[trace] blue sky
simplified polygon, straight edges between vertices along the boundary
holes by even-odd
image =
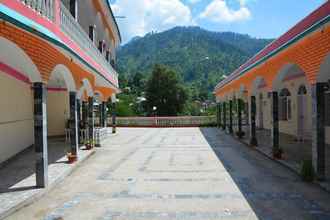
[[[153,31],[163,31],[176,26],[200,26],[208,30],[217,31],[230,31],[247,34],[260,38],[274,38],[278,37],[306,16],[325,2],[325,0],[110,0],[115,16],[126,16],[126,19],[118,19],[119,28],[123,37],[123,43],[125,43],[135,36],[142,36],[147,33]]]

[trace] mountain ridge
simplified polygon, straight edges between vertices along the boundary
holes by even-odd
[[[245,34],[240,34],[232,32],[214,32],[203,29],[199,27],[174,27],[174,28],[161,32],[156,33],[152,32],[147,34],[143,37],[136,37],[126,44],[121,47],[118,51],[118,67],[119,73],[125,77],[131,77],[140,72],[147,77],[155,64],[162,64],[168,66],[177,72],[186,86],[194,90],[202,90],[211,97],[211,92],[216,84],[222,79],[224,75],[228,75],[272,41],[271,39],[260,39],[251,37]]]

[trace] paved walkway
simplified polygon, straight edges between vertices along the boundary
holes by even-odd
[[[29,148],[1,166],[0,169],[0,219],[12,213],[19,208],[29,203],[30,201],[43,195],[47,192],[47,189],[36,188],[35,165],[35,158],[36,156],[34,148]],[[66,152],[68,151],[69,147],[62,139],[52,139],[48,141],[48,175],[49,187],[48,189],[54,186],[60,181],[67,176],[82,162],[94,153],[94,151],[89,151],[79,150],[79,162],[72,164],[67,164]]]
[[[296,219],[330,219],[330,195],[311,184],[302,183],[296,175],[281,166],[242,144],[218,130],[213,128],[141,129],[134,128],[130,129],[119,129],[118,135],[108,139],[103,147],[97,150],[96,154],[87,161],[69,177],[55,189],[42,199],[12,215],[9,219],[37,219],[52,220],[59,219],[142,220],[173,220],[177,219],[194,220],[237,219],[283,219],[287,220]]]

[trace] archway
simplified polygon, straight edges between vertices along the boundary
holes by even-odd
[[[300,163],[304,160],[308,160],[312,158],[312,128],[312,102],[309,82],[304,71],[296,64],[290,63],[283,66],[278,73],[273,81],[272,90],[278,94],[278,103],[277,110],[275,109],[278,113],[278,135],[277,139],[279,147],[283,150],[288,160],[293,162]],[[272,107],[272,113],[276,107]]]
[[[246,86],[242,84],[240,87],[239,93],[238,97],[240,98],[242,106],[242,131],[244,132],[243,139],[245,141],[248,143],[250,138],[250,129],[249,125],[250,125],[249,119],[250,115],[249,100],[247,87]]]
[[[64,136],[69,128],[68,122],[70,118],[70,99],[69,92],[76,92],[76,86],[75,81],[71,72],[66,66],[60,64],[55,66],[50,76],[47,86],[48,95],[47,96],[47,112],[48,132],[48,136],[58,138],[56,137]],[[66,137],[67,141],[69,140],[69,137]]]
[[[82,81],[82,85],[77,94],[77,98],[80,100],[84,100],[87,101],[88,97],[89,97],[93,97],[94,95],[93,88],[89,80],[85,78]],[[87,96],[87,97],[83,97],[86,96]]]
[[[1,142],[0,153],[0,163],[5,161],[30,146],[34,145],[34,120],[33,91],[31,88],[31,83],[42,82],[42,77],[37,67],[29,56],[19,46],[5,38],[0,37],[0,47],[2,52],[0,54],[0,98],[1,102],[0,127],[0,138]],[[19,138],[17,138],[17,134],[19,134]]]
[[[99,91],[95,91],[94,96],[94,104],[96,115],[96,126],[101,127],[103,127],[103,113],[101,112],[104,112],[103,106],[104,98],[103,93]]]
[[[279,116],[280,126],[281,132],[292,136],[296,139],[298,139],[302,131],[305,139],[311,140],[311,136],[312,116],[311,118],[312,110],[311,96],[310,89],[310,85],[306,77],[305,73],[298,65],[294,64],[287,64],[280,70],[274,81],[273,86],[273,91],[277,91],[280,96],[280,92],[284,89],[291,95],[284,99],[279,96]],[[298,107],[302,106],[306,107],[305,108],[304,112],[298,114]],[[301,127],[301,120],[299,120],[299,115],[300,117],[303,113],[304,121],[304,127]],[[303,93],[304,97],[298,97],[302,95],[302,94],[299,93]]]
[[[256,97],[256,125],[259,130],[267,129],[268,131],[270,128],[270,121],[268,116],[270,113],[270,104],[267,98],[268,96],[268,86],[264,78],[259,76],[253,82],[251,93],[253,95]]]

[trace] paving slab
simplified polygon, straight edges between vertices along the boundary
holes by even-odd
[[[311,184],[302,183],[297,175],[275,162],[248,148],[237,140],[215,128],[118,128],[118,134],[105,140],[94,156],[84,163],[67,178],[43,198],[11,215],[7,220],[22,219],[66,220],[87,219],[124,220],[171,220],[182,219],[186,220],[245,219],[286,219],[330,219],[330,195]]]
[[[65,153],[69,146],[66,146],[62,139],[58,140],[51,140],[48,145],[49,155],[49,169],[48,171],[49,185],[47,189],[39,188],[36,187],[35,167],[35,156],[34,149],[30,148],[16,156],[0,168],[0,219],[4,218],[39,198],[55,186],[67,176],[83,162],[95,152],[94,150],[91,151],[79,150],[79,160],[73,164],[68,164]]]

